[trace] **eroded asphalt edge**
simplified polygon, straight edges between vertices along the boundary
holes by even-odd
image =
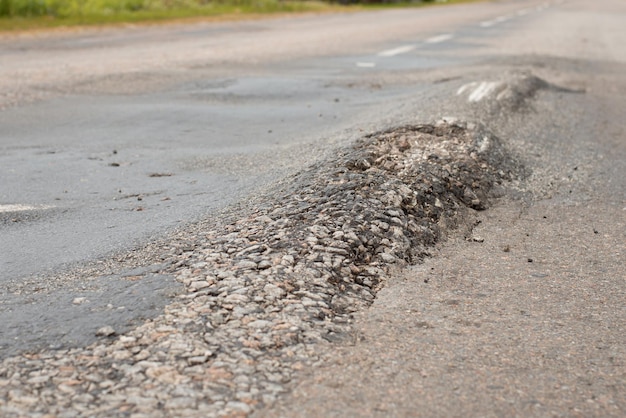
[[[247,413],[255,403],[270,404],[291,378],[292,370],[312,365],[316,360],[315,343],[349,338],[351,313],[371,302],[390,266],[398,261],[417,261],[439,237],[442,221],[455,221],[456,213],[467,207],[484,209],[492,184],[518,176],[509,161],[496,138],[480,127],[442,123],[438,126],[422,125],[381,133],[344,152],[339,160],[300,174],[305,178],[295,183],[309,187],[289,190],[279,199],[218,233],[211,232],[182,260],[175,265],[177,278],[185,284],[188,293],[166,308],[165,314],[118,338],[86,348],[32,354],[28,363],[21,357],[6,359],[3,386],[7,388],[7,414],[21,404],[34,411],[61,413],[64,404],[85,414],[121,414],[129,412],[192,414]],[[72,374],[61,378],[56,372],[67,367]],[[99,334],[114,337],[114,330],[104,328]]]
[[[388,274],[385,266],[399,259],[417,260],[426,250],[418,244],[432,244],[442,225],[420,225],[414,221],[427,213],[441,222],[466,205],[480,209],[487,197],[479,195],[492,184],[521,174],[501,171],[502,153],[488,165],[488,160],[500,152],[496,137],[479,127],[444,123],[439,126],[413,127],[377,136],[384,149],[373,151],[365,146],[344,154],[340,161],[325,167],[328,177],[320,177],[320,166],[309,173],[314,192],[294,200],[293,190],[286,193],[288,205],[264,207],[229,226],[231,236],[216,230],[207,233],[208,241],[199,247],[190,242],[178,248],[189,257],[174,266],[190,293],[166,309],[166,314],[120,337],[82,349],[50,351],[5,360],[2,371],[3,409],[5,413],[40,412],[113,415],[131,413],[193,415],[247,413],[256,407],[270,403],[284,390],[293,372],[318,363],[316,344],[352,338],[349,316],[356,306],[369,304],[380,279]],[[349,222],[329,228],[328,197],[321,193],[328,186],[327,194],[345,197],[336,219],[356,212],[365,215],[352,226]],[[401,171],[414,180],[424,173],[436,174],[411,185],[423,194],[413,195],[411,187],[380,174],[386,170]],[[431,162],[443,158],[444,164],[463,161],[480,164],[465,172],[468,166],[446,167],[462,176],[451,177]],[[428,191],[428,187],[442,187],[441,177],[457,190],[443,199]],[[264,312],[258,305],[274,299],[286,303],[276,311]],[[351,191],[351,183],[368,195],[360,206]],[[406,151],[412,158],[423,159],[426,165],[416,167],[404,159]],[[430,148],[419,149],[418,137],[430,138]],[[464,175],[482,171],[490,175],[473,179]],[[272,230],[276,231],[268,245],[263,235]],[[446,134],[443,147],[437,132]],[[286,278],[269,284],[270,277]],[[327,186],[329,177],[337,183]],[[378,198],[368,201],[370,193]]]
[[[507,145],[524,152],[533,175],[524,182],[533,193],[520,199],[507,195],[497,206],[480,214],[470,240],[456,234],[434,252],[435,256],[393,278],[368,311],[356,314],[354,342],[324,351],[324,367],[306,372],[293,386],[293,390],[273,407],[264,409],[254,416],[382,416],[623,416],[626,411],[626,355],[623,328],[626,318],[626,287],[623,265],[626,255],[625,139],[619,116],[626,106],[620,93],[626,87],[616,68],[596,68],[597,64],[548,59],[548,65],[530,66],[535,72],[579,86],[587,86],[588,91],[547,87],[526,111],[496,115],[501,136],[511,139]],[[551,115],[550,123],[544,126],[541,113]],[[527,128],[537,123],[544,127],[540,132]]]

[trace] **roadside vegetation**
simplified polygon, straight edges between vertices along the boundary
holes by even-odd
[[[420,6],[435,3],[457,3],[477,0],[418,0],[397,2],[386,0],[341,0],[337,1],[305,0],[0,0],[0,31],[15,30],[23,30],[52,27],[148,22],[182,19],[211,17],[225,19],[234,19],[240,16],[248,16],[258,14],[297,12],[351,10],[365,8]]]

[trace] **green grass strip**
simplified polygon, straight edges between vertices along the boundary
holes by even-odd
[[[150,23],[181,20],[230,20],[249,19],[271,14],[313,12],[332,12],[407,7],[418,7],[435,4],[447,4],[473,2],[482,0],[414,1],[413,2],[379,3],[375,2],[343,4],[314,0],[295,1],[291,0],[0,0],[0,31],[20,31],[64,27]]]

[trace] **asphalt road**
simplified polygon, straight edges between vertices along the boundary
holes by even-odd
[[[234,202],[300,157],[299,145],[339,135],[344,129],[371,129],[398,110],[398,103],[424,90],[424,83],[380,83],[376,79],[410,71],[460,64],[459,49],[466,50],[470,39],[482,40],[509,26],[546,14],[541,2],[513,2],[459,7],[295,18],[249,22],[166,27],[92,30],[77,33],[31,34],[0,40],[0,106],[2,187],[0,191],[2,222],[1,264],[3,282],[57,269],[64,265],[89,260],[127,248],[167,229]]]
[[[237,207],[272,183],[333,153],[333,148],[369,132],[406,123],[455,117],[482,122],[505,140],[534,172],[526,189],[481,217],[480,241],[451,240],[430,263],[392,278],[374,305],[356,323],[365,339],[352,345],[323,347],[328,366],[303,372],[289,396],[260,414],[290,416],[415,416],[457,416],[469,410],[472,416],[546,415],[619,416],[624,414],[624,308],[625,132],[621,116],[626,109],[626,38],[624,5],[617,0],[548,2],[521,0],[444,7],[285,18],[245,22],[100,29],[4,36],[0,41],[0,283],[3,356],[42,346],[83,345],[93,340],[93,325],[130,325],[160,312],[178,286],[171,277],[160,277],[158,263],[112,271],[105,279],[87,280],[91,271],[114,260],[129,258],[133,250],[181,231],[195,220],[236,214]],[[77,318],[71,301],[87,290],[96,308]],[[556,352],[565,342],[579,345],[566,356]],[[554,326],[571,330],[555,341]],[[121,279],[139,274],[151,279],[136,282]],[[547,355],[551,361],[534,364],[535,355]],[[545,82],[524,84],[530,73]],[[502,278],[502,289],[494,287],[493,278]],[[521,303],[531,295],[542,303]],[[545,324],[545,318],[560,318],[557,324]],[[523,325],[524,334],[507,331]],[[539,284],[528,280],[552,278]]]
[[[472,45],[514,29],[516,24],[542,17],[548,4],[528,1],[437,8],[298,17],[245,22],[76,30],[6,35],[0,40],[0,152],[1,285],[8,340],[17,347],[89,340],[93,333],[85,325],[100,322],[126,323],[129,319],[150,316],[168,300],[165,296],[177,287],[172,280],[142,281],[134,291],[122,277],[135,274],[133,269],[107,271],[111,279],[100,285],[86,278],[102,276],[93,272],[149,242],[165,238],[194,221],[218,214],[270,184],[332,152],[333,145],[405,121],[441,117],[438,111],[450,97],[450,87],[444,82],[458,79],[473,59]],[[65,308],[77,290],[95,289],[101,293],[89,297],[107,313],[107,306],[135,306],[120,295],[136,292],[156,295],[142,299],[134,311],[115,312],[115,318],[77,317]],[[23,335],[24,317],[34,332]],[[144,271],[159,270],[154,259]]]

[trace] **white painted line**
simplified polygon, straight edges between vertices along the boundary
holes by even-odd
[[[471,102],[477,102],[488,96],[490,94],[498,87],[499,83],[495,82],[482,82],[469,96],[468,100]]]
[[[519,16],[524,16],[528,14],[529,12],[529,10],[527,9],[521,9],[523,10],[519,10],[516,14]]]
[[[448,34],[444,34],[435,36],[427,39],[423,42],[427,43],[432,44],[444,42],[453,38],[455,34],[449,33]]]
[[[357,67],[362,68],[374,68],[376,65],[376,63],[372,62],[357,62],[356,65]]]
[[[20,212],[36,210],[43,210],[52,208],[52,206],[40,205],[35,206],[31,205],[15,204],[9,204],[5,205],[0,205],[0,213]]]
[[[457,95],[460,95],[469,89],[470,89],[478,85],[478,83],[476,82],[470,82],[472,83],[468,83],[460,87],[457,92]]]
[[[495,91],[501,86],[501,82],[470,82],[460,87],[457,91],[457,96],[467,92],[470,92],[468,99],[469,102],[478,102],[491,94]]]
[[[416,48],[416,45],[405,45],[399,47],[382,51],[378,54],[378,56],[383,57],[390,57],[410,52]]]
[[[502,15],[504,16],[499,16],[492,20],[486,21],[481,22],[480,25],[481,27],[486,28],[491,27],[497,24],[510,20],[513,16],[506,16]]]

